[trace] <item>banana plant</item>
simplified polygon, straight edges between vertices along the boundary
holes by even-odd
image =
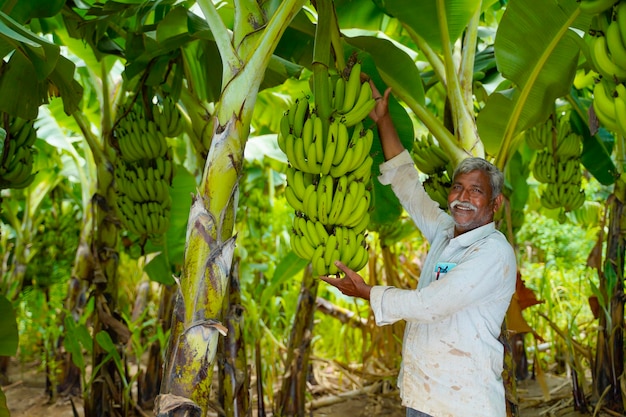
[[[180,291],[177,298],[161,390],[155,406],[156,415],[168,415],[186,407],[194,407],[202,416],[208,412],[208,403],[218,339],[224,330],[220,317],[232,265],[235,242],[233,231],[238,198],[238,181],[242,174],[244,149],[249,133],[256,97],[266,69],[283,32],[305,2],[301,0],[288,0],[280,3],[275,10],[263,10],[257,2],[245,1],[235,4],[233,27],[229,28],[212,2],[203,0],[198,3],[214,38],[222,61],[221,93],[211,120],[210,145],[197,195],[194,196],[188,220],[185,256],[182,275],[179,279]]]

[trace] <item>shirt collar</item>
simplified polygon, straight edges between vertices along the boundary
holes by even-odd
[[[491,222],[477,228],[461,234],[453,239],[458,245],[467,247],[489,235],[495,231],[495,222]],[[451,233],[454,234],[454,228],[452,228]]]

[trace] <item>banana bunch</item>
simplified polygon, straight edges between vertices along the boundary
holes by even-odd
[[[361,81],[361,63],[357,61],[351,68],[346,80],[342,75],[336,79],[331,93],[332,103],[335,118],[340,118],[347,127],[353,126],[364,120],[375,106],[376,102],[372,94],[372,89],[370,83]],[[332,83],[332,79],[329,79],[329,83]]]
[[[567,211],[572,211],[583,205],[585,201],[585,193],[577,184],[571,183],[549,183],[543,190],[540,198],[543,206],[549,209],[563,208]]]
[[[626,81],[626,3],[620,1],[615,8],[614,17],[612,11],[604,13],[604,11],[593,15],[591,28],[585,36],[589,49],[589,53],[593,66],[598,73],[608,80],[616,82]]]
[[[442,209],[446,209],[448,206],[448,192],[452,184],[450,177],[447,171],[439,171],[428,176],[428,177],[423,183],[424,189],[433,200],[438,203]]]
[[[119,218],[128,230],[141,236],[156,237],[163,234],[169,227],[171,202],[169,189],[173,181],[174,171],[172,152],[167,143],[166,136],[172,133],[164,133],[162,129],[166,127],[162,118],[164,114],[155,105],[151,115],[160,122],[147,118],[143,108],[135,104],[128,110],[124,110],[114,129],[114,134],[118,141],[120,156],[117,160],[114,173],[117,196],[117,205]]]
[[[167,137],[173,138],[178,136],[183,133],[184,127],[184,120],[176,104],[170,96],[167,96],[161,100],[159,108],[154,114],[154,120],[160,131]]]
[[[334,260],[341,260],[350,268],[358,271],[367,263],[369,255],[364,233],[357,233],[355,228],[335,226],[330,234],[325,226],[319,221],[314,221],[303,215],[294,216],[290,242],[293,250],[299,257],[310,260],[315,273],[319,275],[336,274],[340,272],[334,264]]]
[[[130,163],[146,159],[154,159],[165,156],[168,148],[166,137],[166,133],[161,130],[161,126],[156,121],[147,118],[143,109],[140,104],[134,104],[128,110],[124,105],[120,108],[122,116],[117,122],[114,128],[114,135],[117,141],[119,152],[122,159]],[[158,118],[161,118],[161,112],[157,109],[151,113]]]
[[[563,208],[567,212],[575,210],[585,202],[585,192],[581,190],[582,176],[580,164],[581,146],[581,140],[579,135],[572,131],[567,118],[562,116],[558,122],[555,140],[549,133],[550,139],[545,142],[547,146],[536,152],[532,170],[535,179],[546,185],[542,189],[540,196],[541,205],[549,209]]]
[[[616,2],[616,0],[580,0],[579,5],[581,12],[592,15],[598,14],[603,12],[611,8]]]
[[[19,189],[24,188],[31,184],[36,174],[32,173],[35,150],[33,146],[37,138],[37,132],[34,126],[34,120],[25,120],[17,117],[9,119],[9,126],[5,127],[6,135],[3,140],[0,140],[0,189],[6,189],[10,188]]]
[[[594,226],[599,224],[601,220],[604,207],[601,203],[592,201],[587,201],[577,209],[572,211],[572,214],[577,224],[582,225],[586,227]],[[622,219],[626,218],[626,216],[622,216]]]
[[[372,159],[369,154],[373,141],[373,130],[365,129],[362,122],[357,123],[350,132],[348,126],[340,119],[332,119],[329,123],[328,134],[324,135],[323,122],[314,112],[310,112],[308,99],[299,98],[281,120],[281,128],[277,138],[279,147],[286,155],[291,165],[296,169],[314,175],[330,175],[338,177],[354,171],[358,174],[368,173],[371,169]]]
[[[597,82],[594,86],[593,93],[593,110],[600,124],[609,130],[617,133],[622,131],[617,121],[616,102],[616,89],[614,84],[602,79]]]
[[[133,164],[122,161],[116,166],[115,174],[118,212],[123,223],[130,231],[139,235],[156,236],[162,234],[168,229],[170,220],[171,197],[169,191],[174,173],[170,155],[152,160]]]
[[[541,151],[548,147],[552,142],[552,118],[548,118],[546,122],[541,124],[536,125],[529,129],[524,132],[524,137],[527,144],[530,148],[537,151]]]
[[[554,159],[553,153],[546,148],[536,153],[532,167],[532,172],[535,179],[542,183],[548,183],[556,181],[557,175],[557,166]]]
[[[370,154],[374,136],[373,131],[365,127],[363,122],[375,104],[369,83],[361,83],[360,63],[353,66],[348,79],[341,82],[330,77],[328,82],[329,94],[333,99],[333,107],[328,120],[321,120],[309,96],[298,98],[282,117],[277,138],[279,147],[286,155],[289,162],[286,174],[285,198],[295,211],[290,240],[294,252],[303,259],[310,260],[317,275],[339,274],[334,262],[338,259],[357,272],[364,267],[369,258],[365,236],[370,217],[372,194],[370,189],[373,159]]]
[[[626,85],[622,83],[616,84],[612,92],[608,94],[603,82],[599,82],[594,87],[593,107],[599,121],[608,129],[623,136],[626,136],[626,105]]]
[[[443,150],[434,142],[433,137],[429,132],[420,139],[417,139],[413,142],[411,155],[418,169],[425,174],[429,175],[446,170],[450,163],[450,160]]]

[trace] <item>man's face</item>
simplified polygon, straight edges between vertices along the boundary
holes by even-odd
[[[494,214],[500,206],[502,199],[502,195],[500,195],[492,202],[492,191],[488,175],[484,172],[479,170],[475,170],[465,174],[460,174],[454,179],[448,195],[448,203],[451,214],[456,224],[455,231],[455,236],[492,222]]]

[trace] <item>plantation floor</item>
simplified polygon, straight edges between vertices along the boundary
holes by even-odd
[[[356,390],[318,396],[314,402],[313,417],[368,417],[372,416],[389,417],[405,417],[405,411],[399,405],[397,391],[383,384],[377,384],[374,389]],[[8,406],[12,417],[73,417],[71,399],[58,399],[54,404],[50,403],[45,393],[45,375],[34,366],[12,367],[10,384],[1,387],[7,398]],[[581,417],[593,415],[593,410],[586,414],[574,411],[569,378],[547,374],[546,381],[549,398],[544,397],[540,384],[535,380],[527,380],[519,383],[518,390],[520,401],[520,417]],[[82,402],[80,398],[73,398],[80,417],[83,417]],[[618,415],[600,411],[596,416],[601,417],[612,417]],[[145,410],[145,416],[153,416],[152,410]]]

